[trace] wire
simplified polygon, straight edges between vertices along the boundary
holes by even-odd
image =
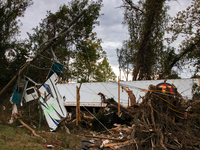
[[[95,92],[87,86],[85,84],[85,88],[86,87],[94,93],[95,93],[95,95],[99,94]]]
[[[34,67],[41,70],[49,70],[50,69],[51,71],[51,68],[44,68],[38,67],[34,65],[30,64],[30,66]]]
[[[84,92],[84,93],[89,93],[89,94],[98,95],[93,91],[90,89],[85,85],[88,89],[91,90],[92,92],[83,91],[82,89],[81,92]],[[63,85],[68,89],[69,92],[73,95],[70,90],[66,87],[66,84]],[[93,92],[93,93],[92,93]]]
[[[173,97],[182,98],[180,96],[167,94],[165,93],[155,91],[151,91],[155,93],[164,95]],[[127,87],[129,87],[134,88],[140,90],[147,90],[145,89],[134,86],[132,86],[125,84],[121,83],[119,84]],[[184,97],[188,97],[186,96],[181,96]],[[115,83],[115,82],[114,81],[114,83]]]
[[[66,85],[64,83],[64,85],[74,98],[75,98],[75,97],[72,92],[68,89]]]
[[[89,114],[90,112],[90,116],[91,115],[104,127],[107,131],[113,135],[112,132],[109,131],[97,118],[84,106],[83,106],[88,112]]]
[[[91,114],[89,115],[91,115],[104,127],[107,131],[113,135],[100,121],[88,110],[85,106],[81,106],[84,107],[86,111],[89,111],[87,112]],[[67,87],[66,87],[70,93],[71,93],[74,98],[76,98],[70,91]]]
[[[122,109],[122,111],[129,114],[130,113]],[[90,89],[90,88],[85,85],[87,88],[95,93],[94,91]],[[108,91],[114,98],[116,96],[114,96]],[[107,103],[112,104],[112,103],[108,101]],[[106,86],[105,89],[107,90]],[[96,95],[97,94],[95,94],[95,95]]]
[[[54,63],[56,61],[54,61],[47,57],[41,54],[38,54],[41,56],[49,60]],[[61,72],[63,71],[56,65],[55,65],[57,69]],[[41,69],[39,67],[36,68]],[[52,69],[51,70],[54,72]],[[63,66],[64,66],[64,65],[63,64]]]
[[[101,83],[105,89],[109,92],[110,95],[116,98],[118,97],[115,96],[111,93],[110,92],[105,86],[102,82]],[[120,99],[120,101],[123,100],[121,101],[126,101],[128,100]]]
[[[51,61],[52,63],[53,61],[51,59],[41,54],[37,54]]]

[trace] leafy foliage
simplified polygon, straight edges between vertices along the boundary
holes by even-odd
[[[64,69],[62,75],[61,74],[63,81],[68,81],[71,79],[81,79],[82,82],[88,82],[94,74],[97,66],[97,61],[106,56],[106,54],[103,50],[101,46],[101,39],[96,38],[96,33],[92,32],[95,24],[99,24],[97,20],[100,15],[99,11],[100,11],[102,4],[102,0],[94,1],[83,0],[81,1],[77,0],[73,0],[66,5],[62,5],[56,13],[47,12],[47,17],[41,22],[39,27],[34,28],[34,33],[29,35],[29,47],[31,52],[35,55],[41,50],[50,39],[55,39],[59,36],[61,32],[65,37],[56,44],[52,44],[52,47],[45,51],[46,52],[41,53],[41,57],[39,57],[35,65],[41,68],[50,68],[53,60],[64,64]],[[38,70],[37,76],[35,76],[31,73],[30,77],[44,80],[48,72],[44,70]],[[86,11],[80,19],[76,22],[69,28],[69,24],[84,10]],[[69,32],[63,33],[64,30]],[[33,69],[29,71],[34,72]]]
[[[131,72],[132,69],[135,64],[134,62],[136,61],[136,53],[134,48],[133,47],[135,46],[130,46],[134,43],[130,41],[124,41],[123,44],[123,46],[119,49],[116,50],[119,64],[119,68],[121,72],[121,69],[126,76],[126,81],[128,81],[128,76]]]
[[[99,62],[96,68],[95,73],[94,79],[96,79],[96,81],[105,82],[109,80],[114,81],[116,80],[116,76],[112,70],[111,66],[110,66],[106,57],[105,58],[104,56],[103,61]]]
[[[200,43],[199,24],[200,26],[199,20],[200,16],[199,12],[200,2],[197,0],[193,0],[191,5],[186,10],[178,12],[177,16],[171,19],[171,25],[166,28],[168,22],[168,18],[167,11],[168,7],[165,2],[165,0],[161,1],[156,0],[152,1],[146,0],[140,0],[137,5],[129,0],[124,0],[124,5],[122,6],[125,10],[124,15],[124,22],[128,27],[130,38],[129,40],[123,43],[123,47],[121,49],[117,49],[118,54],[118,59],[120,67],[129,69],[133,67],[133,80],[139,79],[140,80],[150,79],[154,79],[158,74],[160,79],[163,78],[170,78],[174,77],[178,78],[177,73],[172,69],[175,67],[181,71],[185,65],[189,66],[191,68],[196,68],[194,73],[198,73],[200,64],[200,52],[199,47]],[[180,45],[178,50],[177,50],[169,45],[166,47],[164,44],[164,35],[166,34],[165,30],[166,31],[173,34],[171,38],[165,38],[169,44],[175,42],[178,38],[183,39]]]
[[[26,46],[21,42],[17,41],[16,37],[19,33],[19,21],[18,17],[22,17],[27,7],[28,7],[32,4],[32,0],[7,0],[5,1],[1,1],[0,4],[0,21],[1,19],[0,26],[0,65],[1,63],[0,69],[2,73],[1,72],[0,77],[1,86],[0,88],[5,86],[6,83],[16,74],[19,67],[20,66],[24,63],[28,54],[28,51],[26,51]]]

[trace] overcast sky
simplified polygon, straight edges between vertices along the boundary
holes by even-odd
[[[101,11],[104,15],[99,17],[100,25],[95,27],[94,31],[97,32],[97,37],[102,39],[103,43],[102,44],[103,49],[106,51],[108,58],[109,62],[113,68],[114,72],[118,75],[118,65],[116,53],[116,49],[121,47],[122,45],[123,40],[127,40],[128,36],[127,27],[122,25],[123,17],[123,10],[119,8],[116,7],[118,7],[122,4],[122,0],[103,0],[103,5],[104,5],[101,10]],[[59,7],[60,6],[65,3],[67,6],[67,3],[71,0],[33,0],[34,4],[31,7],[27,8],[24,17],[20,19],[23,25],[20,29],[21,31],[21,39],[23,39],[27,38],[27,36],[26,32],[32,33],[31,29],[36,27],[42,21],[40,20],[45,18],[47,13],[46,14],[47,10],[51,10],[52,13],[58,11]],[[170,12],[169,10],[170,15],[174,15],[179,11],[184,9],[191,4],[191,0],[183,0],[175,1],[171,0],[169,3],[171,7]],[[186,78],[190,75],[186,73],[182,73],[181,76]],[[179,42],[175,45],[178,46]],[[134,1],[137,2],[137,0]]]

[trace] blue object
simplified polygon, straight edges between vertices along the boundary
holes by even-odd
[[[48,76],[48,78],[55,72],[59,77],[61,73],[64,66],[64,65],[61,64],[57,62],[54,62]]]
[[[53,94],[49,85],[47,84],[43,84],[43,85],[47,91],[48,93],[49,94],[54,98]]]
[[[16,84],[14,92],[12,98],[11,102],[12,100],[12,102],[17,104],[20,105],[22,97],[24,92],[25,86],[27,81],[23,81],[23,88],[22,89],[18,89],[18,84]]]

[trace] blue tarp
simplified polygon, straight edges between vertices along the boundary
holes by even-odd
[[[11,102],[12,100],[12,102],[20,105],[22,97],[24,92],[25,86],[27,81],[23,81],[23,85],[24,85],[22,89],[18,89],[18,84],[16,84],[14,92],[12,98]]]

